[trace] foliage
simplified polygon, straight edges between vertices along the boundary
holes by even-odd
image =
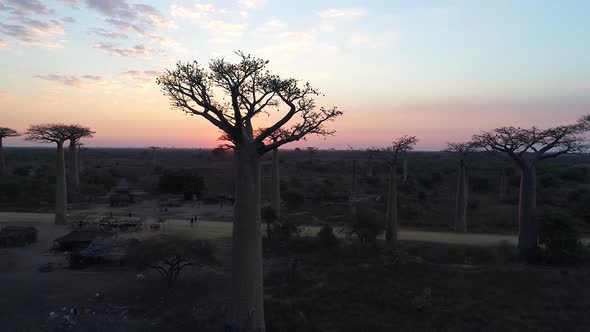
[[[213,253],[213,248],[209,242],[201,240],[192,240],[184,238],[172,236],[160,236],[154,238],[146,239],[131,249],[128,258],[139,270],[152,269],[160,273],[165,281],[168,288],[173,287],[180,274],[186,267],[193,266],[204,266],[218,264]]]
[[[303,193],[299,191],[293,190],[289,190],[283,194],[283,198],[287,204],[287,208],[294,210],[302,207],[305,201],[305,197]]]
[[[162,193],[178,194],[182,194],[186,200],[191,200],[194,194],[201,196],[204,189],[204,181],[201,176],[190,170],[178,170],[174,171],[166,170],[160,177],[158,186],[158,190]]]
[[[335,246],[338,242],[338,240],[335,235],[332,227],[328,225],[323,225],[325,226],[322,226],[316,237],[317,241],[321,247],[331,247]]]
[[[261,209],[261,220],[267,224],[267,239],[271,239],[272,230],[271,229],[271,224],[273,224],[276,220],[277,222],[277,216],[274,210],[271,206],[266,206]]]
[[[551,264],[576,264],[588,258],[588,250],[580,240],[580,236],[572,220],[569,216],[562,213],[552,212],[545,212],[540,219],[540,243],[543,249],[544,259]]]
[[[299,238],[303,230],[303,226],[293,222],[286,221],[278,222],[273,223],[271,228],[271,232],[278,240],[283,241],[288,241],[294,238]]]
[[[376,240],[378,235],[382,234],[385,229],[385,218],[375,210],[366,205],[359,205],[358,207],[352,223],[348,225],[344,230],[345,234],[349,237],[356,237],[362,247],[366,247],[370,244],[376,244]]]

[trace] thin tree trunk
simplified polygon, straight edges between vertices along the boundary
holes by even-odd
[[[75,140],[70,140],[69,147],[69,175],[68,188],[70,199],[74,199],[78,196],[80,192],[79,169],[77,149],[76,142]]]
[[[455,226],[454,228],[456,232],[462,233],[466,233],[466,218],[468,198],[467,193],[466,169],[464,160],[460,160],[460,163],[458,169],[458,180],[457,184],[456,205]]]
[[[55,218],[54,222],[59,225],[66,224],[67,200],[66,180],[66,176],[64,154],[63,142],[57,142],[56,169],[56,187],[55,210]]]
[[[280,204],[281,200],[280,195],[280,183],[279,166],[279,162],[278,149],[274,149],[272,153],[272,185],[271,206],[275,213],[276,218],[280,220]]]
[[[260,196],[260,178],[259,157],[254,146],[243,146],[235,149],[235,173],[236,189],[234,211],[232,264],[232,287],[231,300],[232,307],[230,320],[228,324],[229,331],[236,332],[265,332],[264,316],[262,254],[261,233]]]
[[[406,157],[403,158],[402,173],[402,182],[403,184],[407,183],[408,174],[408,170],[407,159]]]
[[[536,170],[534,165],[530,164],[521,167],[521,178],[519,204],[519,236],[518,245],[520,256],[528,260],[533,260],[537,258],[538,252],[538,224],[536,218]]]
[[[0,176],[6,175],[5,174],[6,170],[6,166],[4,153],[3,144],[3,139],[4,138],[0,137]]]
[[[397,197],[397,193],[396,164],[395,163],[391,165],[390,172],[389,186],[387,210],[387,224],[388,226],[386,236],[386,241],[390,247],[396,247],[398,238],[398,214]]]

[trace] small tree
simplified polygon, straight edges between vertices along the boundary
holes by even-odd
[[[467,142],[465,143],[448,143],[448,147],[445,151],[456,154],[459,161],[458,170],[458,176],[456,198],[456,204],[454,224],[453,227],[456,232],[465,233],[467,226],[466,218],[468,201],[468,186],[466,170],[466,161],[468,154],[472,152],[476,149],[476,145],[472,142]]]
[[[226,135],[234,152],[236,186],[234,208],[231,311],[227,327],[228,331],[265,331],[264,317],[260,201],[260,156],[290,142],[299,140],[309,134],[327,135],[334,132],[326,128],[326,124],[343,113],[335,108],[316,108],[315,97],[320,93],[308,83],[302,84],[296,79],[284,79],[267,71],[268,61],[237,52],[238,62],[234,63],[221,59],[214,59],[206,69],[198,63],[178,63],[174,70],[168,70],[156,80],[169,98],[173,107],[189,114],[204,118]],[[274,109],[283,112],[275,123],[258,132],[253,122],[259,115],[267,114]],[[272,144],[265,143],[269,136],[282,128],[289,134]],[[216,100],[215,93],[221,93],[221,98]]]
[[[7,137],[13,137],[20,136],[20,134],[15,130],[10,128],[4,127],[0,127],[0,176],[4,175],[6,171],[6,166],[4,153],[3,146],[3,139]]]
[[[69,141],[69,172],[68,191],[70,195],[70,199],[80,194],[80,187],[78,151],[80,139],[92,137],[94,133],[89,127],[85,127],[80,125],[74,124],[75,125],[70,125],[68,130],[70,135],[68,139]]]
[[[590,130],[590,114],[581,119],[577,123],[543,130],[535,127],[527,129],[512,127],[502,127],[474,136],[474,142],[485,149],[506,154],[518,165],[521,171],[521,178],[519,204],[519,233],[518,246],[520,255],[527,260],[539,258],[538,242],[539,236],[539,227],[536,218],[536,164],[542,160],[556,157],[563,154],[581,152],[584,148],[583,139],[577,135]]]
[[[370,244],[376,244],[376,240],[379,235],[383,233],[384,227],[383,216],[376,211],[362,203],[357,209],[356,213],[353,217],[352,223],[343,229],[344,233],[349,237],[356,237],[362,247],[366,247]]]
[[[378,152],[382,159],[386,161],[390,167],[390,176],[388,189],[387,210],[387,223],[386,240],[389,246],[396,247],[398,238],[398,214],[397,173],[397,166],[400,158],[404,157],[407,153],[412,150],[418,141],[416,137],[404,135],[393,142],[391,147],[377,149],[374,151]]]
[[[271,224],[275,223],[278,219],[275,212],[273,208],[267,206],[262,208],[261,215],[262,221],[266,223],[267,231],[267,237],[270,241],[272,232],[271,229]]]
[[[31,125],[26,132],[26,140],[35,141],[45,143],[54,143],[57,145],[56,166],[56,187],[55,210],[55,224],[66,224],[67,202],[66,177],[65,172],[64,150],[63,148],[64,142],[68,140],[70,136],[70,126],[58,123],[53,123],[51,124]]]
[[[315,163],[315,156],[316,156],[319,149],[315,147],[310,146],[305,148],[308,154],[309,160],[311,165],[313,166]]]
[[[199,267],[218,264],[213,254],[213,249],[209,242],[200,240],[194,240],[170,236],[160,236],[154,238],[146,239],[131,249],[127,259],[141,270],[148,269],[152,269],[158,272],[165,281],[168,288],[172,288],[178,279],[182,271],[188,267]]]

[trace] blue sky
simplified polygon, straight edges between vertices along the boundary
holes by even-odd
[[[480,130],[502,125],[547,126],[573,121],[590,108],[590,1],[495,1],[459,0],[437,1],[289,1],[256,0],[198,1],[60,0],[0,0],[0,125],[24,129],[30,123],[51,121],[88,123],[97,129],[94,145],[140,146],[158,145],[193,146],[215,146],[217,134],[203,121],[188,121],[178,112],[172,110],[153,82],[158,73],[173,66],[177,60],[206,62],[213,57],[232,57],[232,52],[239,49],[270,60],[273,72],[307,80],[326,94],[321,104],[340,106],[346,115],[334,125],[340,134],[320,144],[337,147],[378,145],[402,134],[414,134],[423,137],[421,149],[436,149],[449,140],[463,139]]]

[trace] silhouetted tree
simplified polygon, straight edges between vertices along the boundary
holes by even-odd
[[[68,192],[70,196],[70,199],[80,194],[79,164],[78,157],[78,146],[80,139],[92,137],[94,133],[90,128],[75,124],[68,126],[69,136],[68,138],[69,142],[69,169]]]
[[[311,147],[311,146],[305,148],[308,154],[309,160],[311,165],[314,165],[315,163],[315,157],[319,149],[315,147]]]
[[[407,183],[408,175],[408,165],[407,154],[403,156],[402,161],[402,182],[403,184]]]
[[[272,150],[271,188],[271,207],[274,211],[276,219],[280,219],[281,212],[280,209],[281,202],[280,191],[280,179],[279,164],[279,160],[278,147]],[[288,132],[280,128],[269,135],[266,141],[269,144],[273,144],[289,136]]]
[[[536,165],[538,161],[559,156],[563,154],[579,152],[584,150],[583,139],[577,135],[590,130],[590,115],[580,119],[577,123],[570,125],[565,125],[543,130],[535,127],[527,129],[511,127],[502,127],[474,136],[474,141],[480,146],[490,151],[505,153],[518,165],[521,171],[521,178],[519,202],[519,235],[518,246],[520,255],[526,259],[535,259],[539,256],[538,241],[539,227],[536,218]]]
[[[55,224],[66,224],[67,202],[66,177],[65,170],[64,150],[63,148],[64,142],[68,140],[70,136],[70,126],[68,125],[56,123],[49,124],[33,125],[26,131],[26,140],[48,143],[56,143],[57,147],[56,164],[56,187],[55,210]]]
[[[268,61],[238,52],[239,61],[234,63],[221,59],[212,60],[206,69],[198,63],[178,63],[174,70],[168,70],[156,80],[166,96],[170,98],[173,107],[190,114],[202,117],[226,134],[234,150],[236,188],[235,190],[233,240],[231,311],[226,331],[265,331],[264,318],[261,231],[260,184],[260,156],[290,142],[296,141],[309,134],[328,135],[334,132],[326,128],[325,123],[343,114],[335,108],[317,108],[314,99],[320,93],[307,83],[303,84],[293,78],[284,79],[270,73],[266,69]],[[268,113],[273,110],[284,110],[278,121],[262,130],[256,132],[253,121],[257,116]],[[273,143],[265,144],[269,136],[281,128],[288,132],[287,136]],[[221,92],[227,99],[227,103],[215,98],[214,92]]]
[[[373,149],[367,149],[366,151],[368,167],[367,168],[367,175],[368,177],[372,177],[373,175],[373,163],[375,155],[375,153]]]
[[[151,162],[152,164],[152,168],[154,169],[158,166],[157,153],[157,151],[161,148],[159,147],[151,146],[150,148],[152,152],[152,158]]]
[[[0,176],[4,175],[5,174],[6,166],[4,153],[3,146],[3,139],[7,137],[13,137],[21,135],[15,130],[10,128],[4,127],[0,127]]]
[[[468,186],[466,170],[466,159],[469,153],[473,152],[476,148],[476,145],[472,142],[467,142],[465,143],[448,143],[447,151],[456,154],[459,160],[456,199],[456,204],[454,224],[453,227],[456,232],[462,233],[466,232],[467,223],[466,219],[468,200]]]
[[[404,157],[407,153],[409,151],[413,150],[414,146],[418,141],[416,137],[404,135],[392,143],[392,146],[376,150],[388,164],[390,167],[390,176],[388,189],[387,210],[387,221],[386,240],[389,246],[396,247],[398,238],[398,219],[397,188],[397,166],[400,158]]]

